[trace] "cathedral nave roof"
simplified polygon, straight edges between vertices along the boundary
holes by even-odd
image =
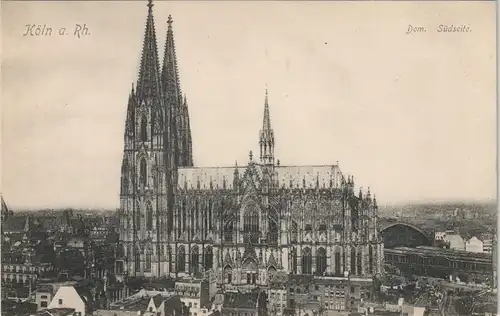
[[[318,186],[321,188],[338,188],[344,179],[344,177],[337,165],[306,165],[302,166],[274,166],[276,183],[282,188],[315,188]],[[213,188],[221,188],[232,189],[234,176],[236,170],[240,177],[244,175],[249,166],[235,166],[231,167],[199,167],[179,168],[178,173],[178,188],[197,189],[199,184],[199,189],[206,190]],[[262,165],[253,164],[254,168],[257,171],[259,178],[262,174]]]

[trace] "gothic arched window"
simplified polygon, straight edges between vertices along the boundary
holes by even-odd
[[[146,212],[146,224],[147,230],[153,230],[153,211],[152,207],[151,202],[149,202],[147,203]]]
[[[342,265],[344,269],[345,272],[347,270],[346,263],[346,250],[348,249],[344,248],[342,252]]]
[[[150,250],[146,251],[146,258],[145,267],[145,271],[151,271],[152,265],[152,256],[150,251],[148,251]]]
[[[272,281],[274,277],[275,276],[277,271],[276,270],[272,265],[271,268],[270,266],[267,272],[268,279],[268,283],[269,285],[271,280]]]
[[[208,225],[207,227],[209,231],[211,230],[212,226],[212,201],[209,201],[208,218]]]
[[[252,233],[259,232],[259,219],[258,212],[254,209],[247,211],[244,216],[244,232],[248,233]]]
[[[136,249],[135,254],[135,269],[136,271],[140,271],[140,253],[139,249]]]
[[[302,260],[302,274],[312,274],[312,256],[311,249],[307,247],[303,249]]]
[[[155,164],[153,167],[152,174],[153,180],[153,184],[154,188],[159,188],[160,184],[159,183],[159,177],[158,166]]]
[[[147,119],[146,115],[143,115],[141,119],[140,126],[140,137],[141,141],[147,141],[148,136],[147,135]]]
[[[173,268],[172,264],[173,260],[172,254],[172,250],[170,246],[168,246],[167,249],[168,265],[168,271],[169,273],[172,272],[172,266]]]
[[[296,243],[297,241],[298,230],[297,223],[294,221],[292,221],[291,234],[291,241],[292,243]]]
[[[352,247],[351,250],[351,256],[350,267],[350,271],[352,275],[356,274],[356,270],[355,272],[356,266],[356,252],[354,247]]]
[[[272,245],[277,245],[278,243],[279,234],[278,227],[277,223],[271,219],[269,221],[269,243]]]
[[[335,252],[335,275],[340,276],[341,274],[341,254],[339,249],[336,249]]]
[[[195,214],[194,216],[195,211],[194,208],[191,208],[190,213],[190,226],[191,236],[194,236],[195,230],[195,225],[194,220]]]
[[[361,275],[362,273],[362,256],[361,249],[359,249],[357,255],[357,274]]]
[[[182,216],[182,232],[185,232],[186,230],[186,221],[187,209],[186,202],[183,202],[183,208],[181,216]]]
[[[212,247],[207,247],[204,254],[204,266],[205,270],[207,270],[212,269],[213,265],[213,251]]]
[[[322,275],[325,273],[327,265],[327,258],[325,249],[321,247],[317,250],[316,259],[316,272],[318,275]]]
[[[228,242],[232,242],[233,238],[233,220],[231,219],[225,223],[224,228],[224,241]]]
[[[178,249],[177,258],[177,272],[184,272],[185,270],[185,262],[186,258],[185,257],[185,253],[184,246],[180,246]]]
[[[182,207],[178,208],[177,215],[177,235],[180,236],[182,232],[182,215],[184,211],[185,213],[185,201],[183,201],[181,202],[181,206]]]
[[[193,274],[197,274],[199,271],[199,252],[198,247],[194,246],[191,250],[190,270],[190,272]]]
[[[232,269],[228,264],[224,270],[224,276],[227,284],[231,284],[232,282]]]
[[[297,253],[295,248],[292,248],[291,253],[291,270],[293,274],[297,274]]]
[[[140,162],[140,183],[142,186],[146,186],[147,184],[147,166],[146,159],[144,158],[142,158]]]
[[[369,247],[369,273],[372,274],[373,274],[373,250],[371,244]]]
[[[122,193],[123,195],[127,194],[129,190],[128,167],[128,161],[126,157],[125,156],[122,164],[121,175]]]
[[[136,231],[139,231],[141,227],[141,214],[140,205],[138,201],[136,204],[136,207],[134,211],[135,213],[135,227]]]

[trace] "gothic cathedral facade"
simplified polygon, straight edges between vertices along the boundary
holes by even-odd
[[[244,166],[198,168],[193,165],[192,143],[187,98],[181,94],[171,17],[169,15],[163,63],[160,69],[151,0],[150,0],[138,79],[130,92],[126,114],[120,197],[120,238],[123,269],[128,276],[160,277],[165,276],[177,277],[209,275],[216,279],[219,286],[245,288],[266,285],[274,273],[281,271],[286,273],[325,276],[348,276],[371,277],[382,273],[383,244],[378,231],[378,210],[376,200],[370,192],[355,194],[353,177],[343,175],[338,165],[283,166],[274,158],[275,140],[271,122],[267,90],[264,99],[263,125],[258,136],[260,155],[254,158],[250,151],[248,163]]]

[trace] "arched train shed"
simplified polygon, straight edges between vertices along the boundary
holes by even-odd
[[[432,241],[422,230],[415,226],[411,224],[399,222],[391,222],[381,225],[380,231],[384,241],[384,248],[405,247],[430,246],[432,245]]]

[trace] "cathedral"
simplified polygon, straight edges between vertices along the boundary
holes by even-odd
[[[212,276],[219,287],[234,287],[242,289],[267,285],[274,273],[339,277],[358,277],[371,278],[382,272],[383,244],[378,232],[378,211],[376,199],[369,191],[356,193],[353,176],[343,176],[338,164],[293,166],[281,164],[275,157],[275,138],[271,122],[270,103],[267,92],[263,93],[263,120],[261,130],[255,132],[260,151],[254,155],[251,151],[246,165],[199,167],[194,166],[187,97],[181,91],[175,47],[172,20],[169,15],[162,66],[160,66],[153,14],[153,3],[149,0],[147,19],[138,78],[129,95],[126,116],[123,157],[121,170],[120,217],[121,270],[129,276],[160,277]]]

